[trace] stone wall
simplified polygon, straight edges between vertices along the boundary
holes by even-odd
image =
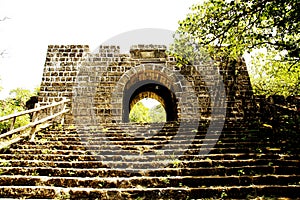
[[[86,45],[49,45],[48,48],[44,68],[42,80],[40,87],[40,91],[38,101],[43,104],[60,101],[64,98],[68,98],[72,100],[73,92],[73,88],[76,84],[76,78],[78,74],[78,70],[86,55],[89,51],[89,47]],[[67,121],[72,122],[72,112],[67,116]],[[68,106],[72,107],[72,102],[70,102]]]
[[[78,123],[92,123],[126,122],[130,109],[134,103],[146,96],[156,99],[161,102],[172,120],[192,120],[209,119],[213,110],[223,109],[226,105],[228,119],[245,119],[254,106],[250,82],[246,66],[243,60],[227,60],[210,62],[193,66],[177,67],[175,59],[165,53],[166,47],[162,45],[135,45],[131,47],[129,54],[120,54],[119,46],[100,46],[97,51],[90,53],[88,45],[49,45],[47,54],[39,98],[39,102],[47,103],[60,100],[65,97],[71,99],[70,106],[72,111],[68,115],[67,123],[74,123],[74,115]],[[223,97],[226,101],[224,105],[214,99]],[[213,90],[224,87],[225,93],[218,93]],[[163,87],[168,89],[163,91]]]

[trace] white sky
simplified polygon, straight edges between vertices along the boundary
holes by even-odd
[[[6,98],[10,90],[20,87],[32,90],[40,85],[47,47],[50,44],[89,44],[91,51],[103,42],[118,34],[136,29],[147,28],[158,28],[171,30],[175,31],[178,26],[178,21],[184,19],[192,4],[199,2],[199,0],[117,0],[80,0],[0,0],[0,20],[6,16],[11,19],[0,22],[0,51],[5,49],[7,53],[4,58],[0,58],[0,76],[1,80],[0,85],[4,88],[0,93],[0,99]]]

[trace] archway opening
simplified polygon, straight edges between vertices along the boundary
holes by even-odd
[[[177,101],[173,92],[166,87],[156,82],[152,81],[150,83],[146,81],[147,82],[140,82],[134,85],[127,90],[124,91],[123,108],[123,122],[128,122],[132,121],[129,116],[131,112],[134,108],[134,106],[142,107],[143,104],[143,102],[152,101],[152,102],[157,101],[157,108],[153,107],[152,114],[156,112],[159,116],[164,109],[165,116],[164,119],[159,121],[175,121],[178,119],[177,108]],[[143,107],[140,112],[142,114]]]
[[[162,104],[158,101],[152,98],[145,98],[143,99],[138,101],[131,109],[129,114],[129,118],[130,122],[134,122],[151,123],[162,122],[166,122],[166,112]]]

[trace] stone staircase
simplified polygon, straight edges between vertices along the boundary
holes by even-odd
[[[184,132],[168,148],[169,141],[177,135],[180,124],[176,122],[169,122],[165,124],[158,123],[150,124],[106,124],[101,127],[94,128],[67,126],[61,126],[57,125],[37,133],[34,141],[25,140],[0,151],[0,198],[65,199],[201,199],[205,198],[214,199],[251,199],[260,197],[271,198],[300,198],[300,159],[299,134],[274,140],[270,129],[266,128],[259,130],[245,130],[243,122],[226,122],[223,131],[208,155],[199,155],[199,149],[207,147],[212,143],[205,137],[208,126],[208,122],[200,122],[199,128],[195,130],[193,126],[185,127]],[[183,149],[183,155],[177,155],[173,153],[177,149]],[[191,135],[195,135],[193,141],[188,141]]]

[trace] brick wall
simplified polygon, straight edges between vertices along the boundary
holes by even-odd
[[[40,88],[40,92],[39,96],[38,101],[42,103],[49,103],[62,100],[64,98],[68,98],[72,100],[73,88],[76,84],[76,78],[78,74],[78,69],[83,61],[86,55],[89,51],[89,47],[86,45],[49,45],[48,48],[44,67],[43,76]],[[72,113],[67,116],[69,122],[72,118]],[[72,102],[68,105],[71,106]]]
[[[215,61],[214,66],[210,63],[192,66],[186,66],[181,68],[177,68],[175,59],[166,54],[166,47],[162,45],[136,45],[132,46],[129,54],[120,54],[120,48],[117,46],[100,46],[96,52],[90,52],[88,45],[49,45],[44,69],[39,102],[47,103],[60,100],[64,97],[72,99],[70,105],[72,111],[68,116],[67,123],[74,123],[73,117],[76,116],[77,123],[98,123],[119,122],[124,121],[124,113],[127,115],[132,105],[147,94],[152,94],[148,97],[154,97],[155,90],[151,91],[143,90],[143,93],[136,95],[133,92],[144,84],[160,85],[169,89],[170,93],[164,95],[157,92],[157,100],[170,103],[169,110],[174,107],[172,112],[176,113],[178,120],[184,120],[204,118],[209,118],[213,107],[218,110],[218,102],[210,98],[215,98],[213,88],[219,88],[224,85],[225,93],[216,94],[226,98],[227,114],[227,119],[244,119],[254,107],[253,98],[250,82],[246,66],[242,59],[236,60]]]

